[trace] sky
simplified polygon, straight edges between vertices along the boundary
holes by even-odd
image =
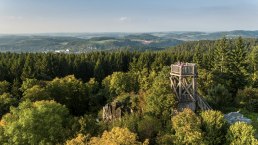
[[[0,34],[27,33],[45,33],[68,32],[155,32],[178,31],[203,31],[208,32],[238,30],[258,30],[258,0],[0,0]]]

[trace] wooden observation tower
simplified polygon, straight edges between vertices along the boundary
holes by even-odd
[[[208,110],[212,108],[204,101],[204,99],[197,94],[197,84],[196,79],[198,74],[197,72],[197,68],[196,64],[192,63],[180,63],[179,61],[179,63],[171,65],[171,74],[170,72],[171,87],[176,95],[176,96],[178,100],[178,111],[182,111],[185,108],[189,108],[194,111],[199,110]]]

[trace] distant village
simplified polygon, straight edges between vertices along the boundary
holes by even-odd
[[[64,49],[66,50],[56,50],[53,52],[58,53],[70,53],[70,50],[68,49]]]

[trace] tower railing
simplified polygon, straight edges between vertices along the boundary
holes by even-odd
[[[172,64],[171,67],[171,72],[172,74],[183,75],[195,75],[196,73],[196,65],[192,63],[180,63],[176,64]]]

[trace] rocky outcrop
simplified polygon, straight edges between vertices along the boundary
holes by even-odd
[[[125,113],[131,113],[131,109],[124,104],[120,102],[114,102],[116,103],[112,103],[106,104],[103,108],[103,116],[102,116],[104,121],[107,122],[112,121],[116,119],[120,119]]]

